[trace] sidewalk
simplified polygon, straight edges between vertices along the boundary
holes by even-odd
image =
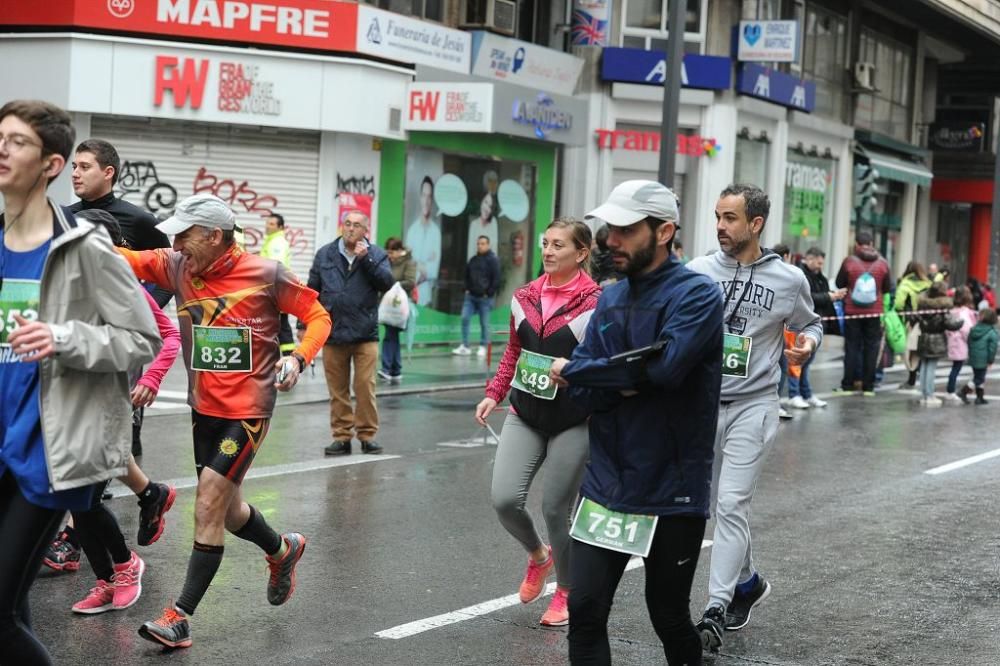
[[[506,344],[501,343],[493,347],[491,367],[487,368],[486,359],[478,357],[474,353],[469,356],[457,356],[450,353],[450,346],[437,346],[427,349],[414,349],[412,354],[403,351],[403,377],[400,384],[391,385],[381,378],[377,379],[376,393],[378,397],[426,392],[476,388],[482,388],[495,371]],[[160,394],[152,409],[147,411],[147,416],[189,412],[186,403],[187,379],[182,362],[178,358],[162,382]],[[327,402],[329,397],[323,371],[322,359],[318,356],[313,368],[307,368],[293,391],[278,394],[278,406]]]

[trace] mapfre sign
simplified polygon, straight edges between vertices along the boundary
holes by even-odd
[[[356,51],[357,3],[330,0],[45,0],[2,0],[3,10],[0,14],[0,26],[67,26],[166,38],[184,37],[204,40],[351,52]]]

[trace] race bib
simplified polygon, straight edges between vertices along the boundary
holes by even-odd
[[[252,372],[252,336],[250,327],[222,327],[193,325],[193,338],[191,368],[196,371],[221,372]]]
[[[569,534],[576,540],[602,548],[642,557],[648,557],[659,516],[629,514],[613,511],[588,498],[584,498],[578,508]]]
[[[8,337],[18,326],[15,320],[15,316],[20,316],[30,321],[37,321],[40,301],[40,280],[35,280],[7,278],[3,280],[0,290],[0,347],[9,347]]]
[[[722,371],[723,376],[747,378],[752,346],[752,337],[724,333],[724,341]]]
[[[514,379],[511,384],[512,388],[520,390],[541,399],[550,400],[554,399],[558,388],[554,383],[549,375],[552,364],[556,359],[553,357],[522,350],[517,362]]]

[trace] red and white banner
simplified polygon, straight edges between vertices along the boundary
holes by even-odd
[[[3,0],[3,9],[0,13],[0,27],[26,27],[81,28],[162,38],[189,38],[212,41],[278,46],[329,51],[357,52],[358,4],[333,0],[45,0]]]

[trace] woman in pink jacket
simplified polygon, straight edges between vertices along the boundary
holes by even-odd
[[[955,290],[954,301],[954,306],[950,314],[963,322],[960,330],[946,332],[947,340],[948,358],[953,362],[947,385],[947,393],[946,400],[953,403],[961,403],[961,398],[956,395],[957,380],[960,372],[968,357],[968,335],[977,322],[977,313],[974,306],[971,290],[966,286],[960,286]]]

